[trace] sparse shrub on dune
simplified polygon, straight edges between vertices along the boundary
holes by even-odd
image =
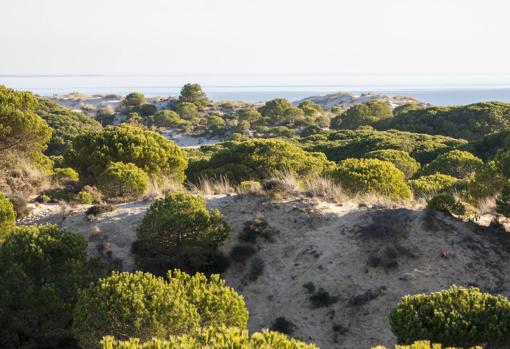
[[[443,174],[437,173],[430,175],[426,176],[422,176],[416,179],[410,180],[409,179],[408,183],[413,192],[415,197],[420,198],[426,198],[451,188],[454,184],[458,182],[458,178]]]
[[[452,214],[459,215],[464,215],[466,212],[466,205],[456,199],[453,195],[446,193],[442,193],[436,195],[430,199],[427,203],[427,208],[429,209],[436,210]]]
[[[199,271],[208,273],[217,271],[216,257],[218,247],[227,237],[230,229],[218,210],[207,210],[204,199],[184,192],[170,193],[165,198],[155,201],[147,211],[137,231],[137,240],[134,246],[137,264],[140,269],[162,275],[169,269],[177,268],[191,273]]]
[[[362,193],[377,193],[388,197],[395,200],[409,199],[411,195],[411,192],[405,181],[404,174],[391,163],[377,159],[347,159],[339,163],[330,173],[331,177],[345,189],[353,194]]]
[[[67,167],[65,168],[57,168],[53,169],[53,172],[51,176],[52,180],[58,184],[62,184],[66,182],[66,181],[70,181],[77,182],[79,179],[79,175],[74,169]]]
[[[428,340],[448,346],[456,346],[466,348],[479,345],[483,345],[489,348],[498,348],[507,347],[510,342],[510,303],[508,299],[502,296],[497,296],[482,292],[477,288],[468,288],[453,286],[448,289],[430,294],[419,294],[402,297],[402,302],[394,308],[389,317],[391,328],[400,343],[407,344],[419,340]]]

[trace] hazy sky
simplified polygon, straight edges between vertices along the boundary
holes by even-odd
[[[287,74],[367,73],[376,74],[461,74],[468,73],[487,74],[510,73],[510,0],[227,0],[0,0],[0,74],[53,74],[128,73]]]

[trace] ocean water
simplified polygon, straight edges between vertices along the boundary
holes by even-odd
[[[383,76],[333,75],[307,76],[277,76],[205,75],[201,76],[173,75],[119,75],[115,76],[101,75],[66,76],[0,76],[0,84],[20,90],[27,90],[39,95],[48,96],[73,92],[80,92],[88,94],[115,94],[124,95],[136,91],[149,97],[162,96],[177,96],[183,84],[187,82],[199,82],[212,100],[240,100],[250,102],[265,101],[273,98],[280,97],[295,101],[306,97],[339,92],[350,92],[358,95],[365,92],[373,92],[398,96],[411,96],[433,105],[459,105],[485,101],[497,101],[510,102],[510,78],[501,79],[491,83],[490,79],[456,77],[440,78],[426,80],[408,76],[404,78]]]

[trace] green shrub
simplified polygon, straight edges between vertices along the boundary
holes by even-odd
[[[75,199],[78,203],[88,205],[88,204],[92,204],[94,201],[94,197],[88,192],[84,191],[80,191],[75,195]]]
[[[192,103],[188,102],[179,102],[176,107],[176,111],[181,118],[187,120],[191,120],[198,117],[200,113],[196,105]]]
[[[57,183],[62,183],[66,181],[72,181],[77,182],[79,179],[79,174],[73,169],[69,167],[65,167],[67,168],[56,168],[53,170],[52,179]]]
[[[148,175],[142,170],[132,163],[113,162],[97,177],[97,185],[99,190],[109,198],[137,198],[144,194],[148,186]]]
[[[250,338],[248,331],[236,328],[210,328],[203,330],[192,336],[187,335],[178,337],[173,336],[165,340],[157,339],[153,339],[148,342],[142,343],[137,339],[130,339],[126,341],[119,341],[110,336],[102,339],[102,349],[192,349],[215,348],[264,349],[319,349],[314,344],[310,344],[288,337],[283,333],[269,331],[265,329],[260,332],[253,333]],[[418,349],[429,349],[427,348],[415,348]]]
[[[406,199],[411,196],[411,192],[405,181],[404,174],[391,163],[377,159],[347,159],[340,162],[330,173],[333,180],[341,185],[346,190],[352,193],[376,193],[381,194],[395,200]]]
[[[8,198],[4,196],[4,194],[0,192],[0,243],[4,239],[9,232],[15,227],[16,221],[16,214],[14,208],[12,204]]]
[[[0,246],[0,276],[2,283],[0,290],[0,348],[64,348],[75,347],[73,337],[71,333],[72,309],[76,301],[78,289],[84,287],[106,271],[103,267],[95,261],[87,261],[85,240],[79,235],[60,228],[54,225],[42,225],[44,226],[17,227]]]
[[[65,161],[79,173],[81,179],[87,182],[93,182],[98,175],[102,173],[111,162],[117,162],[132,163],[152,176],[167,176],[178,181],[184,181],[184,171],[187,165],[187,154],[172,142],[167,140],[156,132],[147,131],[132,125],[124,124],[118,127],[108,126],[100,132],[81,135],[74,139],[70,148],[65,154]]]
[[[197,108],[203,108],[207,106],[209,102],[207,96],[204,92],[199,84],[192,84],[188,83],[182,87],[179,98],[179,103],[190,103],[194,104]]]
[[[410,178],[417,172],[421,165],[406,152],[398,150],[390,149],[385,149],[381,150],[372,151],[366,154],[365,158],[373,158],[382,160],[390,162],[394,164],[399,170],[403,172],[406,178]]]
[[[171,110],[165,110],[158,112],[154,117],[154,125],[158,127],[164,127],[168,128],[171,127],[175,127],[179,125],[181,120],[179,114]]]
[[[291,171],[294,175],[301,177],[320,174],[332,165],[323,154],[306,152],[298,146],[279,139],[251,139],[246,141],[228,143],[213,153],[210,158],[201,159],[191,163],[187,172],[189,181],[196,182],[202,177],[218,177],[223,176],[234,182],[240,182],[246,180],[262,180]]]
[[[220,328],[224,326],[235,326],[246,329],[248,316],[243,298],[230,288],[215,274],[209,281],[202,273],[192,276],[176,271],[168,274],[169,280],[146,273],[115,273],[109,277],[101,279],[80,293],[74,312],[73,330],[80,344],[86,349],[99,347],[99,340],[107,334],[126,340],[131,336],[146,341],[154,337],[167,338],[172,335],[195,334],[202,327]]]
[[[134,92],[129,94],[123,99],[121,103],[121,107],[123,108],[126,113],[129,113],[138,111],[141,106],[146,102],[145,96],[140,93]]]
[[[145,104],[141,105],[138,111],[139,113],[142,117],[146,117],[151,116],[157,113],[157,111],[158,111],[156,106],[152,104],[147,103]]]
[[[331,129],[355,129],[364,125],[369,125],[377,121],[387,119],[393,116],[391,105],[387,102],[374,101],[363,104],[356,104],[343,113],[337,116],[331,120]]]
[[[452,214],[459,215],[464,215],[466,211],[464,204],[453,197],[453,195],[446,193],[441,193],[436,195],[429,200],[427,204],[428,209],[436,210]]]
[[[433,344],[429,341],[419,340],[421,341],[416,341],[414,342],[409,345],[395,345],[394,349],[443,349],[443,345],[442,344],[434,343]],[[378,346],[371,348],[374,349],[389,349],[384,346]],[[476,346],[471,348],[469,349],[484,349],[480,346]],[[461,349],[459,348],[445,346],[445,348],[452,349]]]
[[[30,212],[30,210],[27,205],[27,201],[24,197],[14,194],[10,194],[8,198],[12,205],[16,214],[16,218],[18,219],[25,218]]]
[[[506,216],[510,216],[510,181],[507,181],[504,185],[500,194],[497,196],[496,201],[496,210],[497,212]]]
[[[142,270],[149,271],[160,275],[171,269],[176,268],[192,273],[198,271],[206,272],[215,271],[215,256],[218,247],[227,237],[230,229],[218,210],[206,210],[205,199],[183,192],[170,194],[165,198],[155,201],[147,211],[137,231],[137,239],[134,248],[136,254],[135,261]]]
[[[256,181],[241,181],[237,189],[239,193],[251,193],[259,191],[261,189],[261,185],[260,182]]]
[[[108,204],[102,204],[98,205],[94,205],[87,209],[86,214],[87,215],[97,216],[102,214],[104,213],[111,212],[115,210],[115,206]]]
[[[483,166],[483,162],[478,158],[469,152],[457,150],[454,150],[440,155],[426,166],[423,168],[422,173],[426,175],[429,174],[440,173],[462,179],[470,177]]]
[[[409,180],[408,183],[413,192],[415,197],[422,197],[426,198],[446,190],[451,187],[458,182],[458,179],[454,177],[438,173],[426,176],[422,176],[414,180]]]
[[[495,296],[481,292],[476,288],[466,288],[453,286],[448,289],[427,295],[421,294],[403,297],[401,303],[390,314],[390,327],[400,343],[411,343],[417,340],[428,340],[450,346],[469,347],[482,344],[488,347],[507,347],[510,343],[510,303],[504,296]]]

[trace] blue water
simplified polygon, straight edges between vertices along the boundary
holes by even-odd
[[[20,90],[27,90],[43,96],[80,92],[88,94],[114,94],[125,95],[131,92],[140,92],[149,97],[162,96],[177,96],[183,83],[196,81],[201,83],[209,98],[216,100],[240,100],[250,102],[265,101],[273,98],[280,97],[295,101],[306,97],[339,92],[350,92],[358,95],[364,92],[373,92],[399,96],[411,96],[433,105],[459,105],[485,101],[497,101],[510,102],[510,76],[508,85],[500,81],[496,84],[469,84],[457,78],[455,85],[435,84],[410,84],[408,80],[401,79],[400,84],[388,84],[383,82],[396,80],[384,79],[379,76],[318,76],[283,77],[237,76],[163,76],[100,76],[0,76],[0,84]]]

